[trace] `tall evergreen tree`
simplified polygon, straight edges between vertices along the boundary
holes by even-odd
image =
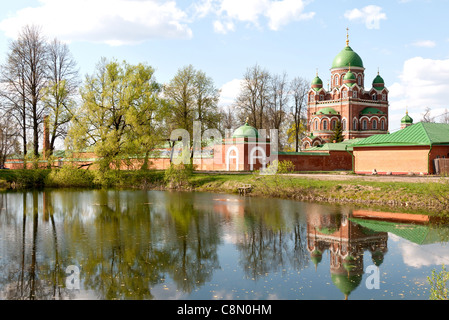
[[[338,142],[342,142],[344,140],[342,127],[341,122],[342,121],[337,121],[337,122],[333,131],[332,141]]]

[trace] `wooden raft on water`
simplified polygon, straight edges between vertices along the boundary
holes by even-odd
[[[253,187],[249,184],[245,184],[238,188],[239,193],[240,195],[244,195],[244,196],[249,193],[251,192],[252,188]]]

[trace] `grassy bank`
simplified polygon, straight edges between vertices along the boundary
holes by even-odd
[[[265,176],[254,174],[224,174],[193,172],[173,172],[168,177],[165,171],[112,171],[102,175],[97,172],[65,168],[58,170],[0,170],[0,187],[7,188],[67,187],[100,188],[104,187],[116,188],[156,189],[161,190],[170,189],[227,193],[237,193],[239,187],[243,184],[252,184],[251,196],[274,197],[305,201],[344,203],[383,208],[403,208],[409,211],[429,211],[444,215],[449,214],[449,183],[445,181],[421,183],[406,182],[366,181],[357,178],[344,181],[330,180],[322,180],[284,175],[275,175]]]

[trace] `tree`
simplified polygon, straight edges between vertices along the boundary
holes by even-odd
[[[295,77],[291,82],[290,89],[293,101],[292,110],[294,124],[293,126],[294,130],[295,146],[295,152],[298,152],[300,148],[301,135],[304,131],[304,110],[307,103],[307,93],[309,89],[309,82],[303,78],[299,77]]]
[[[218,108],[218,103],[220,95],[220,91],[215,87],[212,79],[208,77],[204,72],[197,70],[191,65],[179,69],[171,81],[164,86],[164,95],[168,100],[171,105],[172,116],[168,120],[168,126],[171,130],[178,129],[184,129],[188,131],[190,136],[190,144],[192,147],[193,135],[193,127],[194,121],[199,121],[201,124],[200,132],[201,136],[206,129],[216,129],[220,121],[220,112]],[[194,156],[194,148],[191,148],[190,159]]]
[[[17,138],[18,136],[17,128],[15,128],[14,122],[11,120],[12,116],[5,113],[0,118],[0,167],[4,167],[7,156],[8,156],[19,151],[19,143]]]
[[[269,94],[270,76],[269,72],[263,69],[260,66],[256,65],[246,70],[240,92],[236,100],[235,104],[239,111],[239,116],[241,123],[244,119],[249,118],[249,124],[258,129],[266,129],[267,119],[265,113],[268,107],[269,101]]]
[[[422,117],[421,121],[424,122],[434,122],[434,117],[431,117],[431,108],[426,106],[425,111],[422,115]]]
[[[33,152],[36,157],[39,155],[39,128],[43,118],[43,108],[41,102],[43,91],[47,83],[47,61],[48,53],[46,41],[38,27],[34,26],[25,26],[19,34],[18,39],[11,42],[6,64],[2,68],[2,76],[3,90],[2,95],[8,102],[7,104],[15,114],[16,119],[21,129],[21,134],[23,141],[24,154],[27,150],[26,147],[27,141],[26,136],[26,132],[29,127],[32,131],[33,143]]]
[[[342,121],[337,121],[337,122],[334,129],[333,130],[333,135],[331,139],[333,141],[338,142],[336,143],[341,142],[344,140],[342,127],[341,122]]]
[[[279,130],[284,123],[287,112],[287,107],[290,99],[287,75],[285,72],[281,75],[275,75],[270,77],[268,92],[269,96],[269,101],[266,115],[268,128],[264,129],[275,129]],[[280,139],[282,135],[280,131],[277,138]]]
[[[43,102],[45,107],[45,112],[50,116],[50,125],[49,149],[51,155],[54,152],[56,139],[63,138],[67,135],[67,131],[68,125],[74,114],[76,106],[76,97],[78,92],[79,78],[76,63],[71,55],[67,45],[62,43],[55,38],[48,46],[48,75],[49,81],[47,86],[44,90]]]
[[[82,103],[74,118],[73,123],[69,131],[67,142],[75,151],[80,151],[90,147],[99,158],[100,168],[102,172],[109,170],[111,163],[116,161],[118,169],[122,159],[134,154],[147,154],[159,142],[158,133],[162,126],[160,115],[164,107],[159,96],[160,86],[155,80],[153,68],[144,64],[132,65],[125,62],[121,64],[116,61],[108,61],[103,58],[97,66],[95,74],[91,76],[87,75],[84,84],[80,90]]]

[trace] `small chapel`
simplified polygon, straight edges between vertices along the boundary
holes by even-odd
[[[388,132],[388,90],[383,79],[378,72],[377,76],[373,79],[371,89],[365,90],[365,68],[361,58],[349,45],[349,35],[347,32],[346,45],[343,49],[334,59],[330,71],[330,81],[327,88],[323,87],[323,82],[317,73],[311,83],[311,87],[308,93],[307,114],[307,125],[306,136],[302,141],[302,150],[332,142],[335,127],[340,123],[344,139],[365,138],[378,134],[384,134]]]

